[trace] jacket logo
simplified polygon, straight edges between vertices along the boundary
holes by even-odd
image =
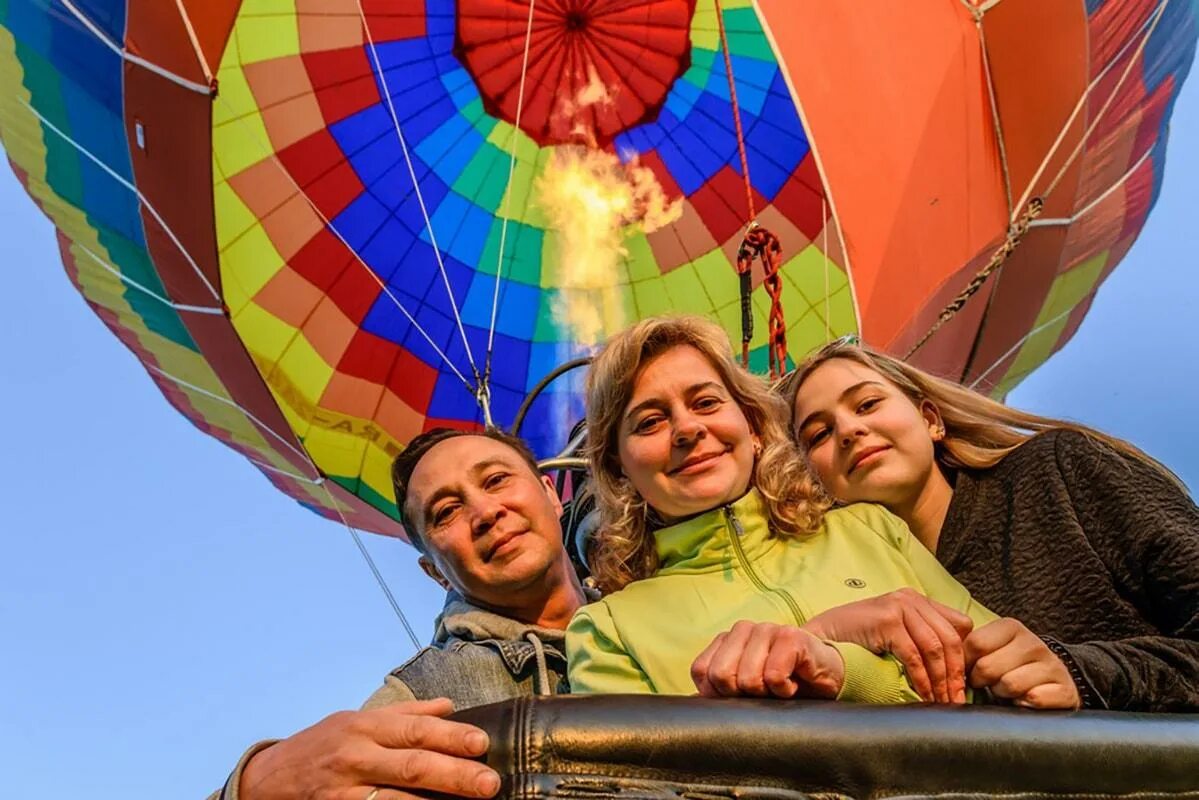
[[[844,584],[851,588],[858,589],[865,588],[867,584],[863,579],[852,577],[845,579]]]

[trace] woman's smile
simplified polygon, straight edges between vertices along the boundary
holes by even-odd
[[[728,453],[727,449],[719,451],[690,456],[679,466],[668,472],[673,475],[693,475],[705,472],[719,465],[719,460]]]

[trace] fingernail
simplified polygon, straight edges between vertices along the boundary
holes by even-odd
[[[468,733],[465,738],[465,745],[469,751],[476,754],[480,754],[486,751],[489,745],[489,738],[485,732],[476,730]]]
[[[499,791],[500,785],[500,778],[496,773],[488,771],[481,774],[476,783],[477,789],[480,795],[487,797],[493,796]]]

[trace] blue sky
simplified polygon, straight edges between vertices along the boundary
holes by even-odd
[[[51,228],[7,169],[0,169],[0,257],[9,281],[0,328],[0,416],[5,428],[0,487],[6,513],[0,569],[0,749],[7,797],[32,797],[68,791],[96,800],[136,797],[203,797],[222,781],[242,749],[257,738],[286,735],[335,710],[358,705],[413,649],[344,529],[317,518],[274,490],[245,460],[195,430],[161,398],[136,360],[87,309],[64,275]],[[1192,318],[1199,298],[1199,92],[1193,79],[1185,88],[1175,114],[1164,192],[1139,242],[1104,287],[1076,339],[1013,393],[1009,402],[1042,413],[1081,420],[1133,441],[1175,469],[1190,486],[1199,488],[1199,427],[1191,418],[1199,398],[1199,338]],[[413,551],[391,540],[367,536],[369,547],[421,636],[427,638],[440,595],[416,568]]]

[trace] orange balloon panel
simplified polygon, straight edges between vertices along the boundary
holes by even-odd
[[[1178,86],[1167,65],[1189,64],[1194,43],[1193,5],[1138,2],[1046,3],[1041,0],[1005,0],[1001,3],[828,3],[817,0],[756,0],[804,120],[843,241],[864,340],[903,356],[930,331],[943,309],[988,262],[1032,197],[1044,198],[1044,212],[1004,266],[911,357],[915,362],[953,377],[1005,392],[1068,338],[1095,289],[1125,251],[1152,203],[1155,150],[1160,157],[1163,113]]]

